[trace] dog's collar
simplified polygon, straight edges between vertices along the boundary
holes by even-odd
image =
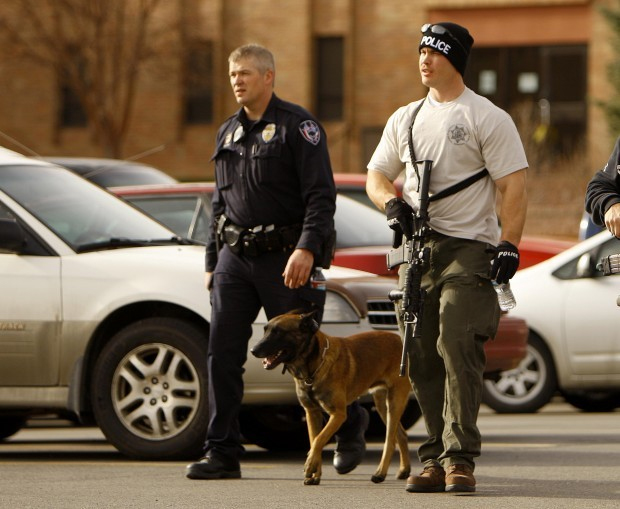
[[[304,379],[304,383],[307,387],[311,387],[313,385],[314,379],[314,378],[324,363],[326,354],[330,346],[329,341],[329,340],[326,336],[326,345],[323,350],[321,357],[321,362],[312,375]]]

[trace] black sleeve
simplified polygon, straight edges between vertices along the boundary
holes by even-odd
[[[604,216],[608,209],[613,205],[620,202],[620,138],[618,138],[613,151],[605,167],[594,175],[588,184],[586,191],[585,204],[586,211],[591,214],[592,219],[594,223],[600,226],[604,226]]]
[[[293,140],[297,171],[300,182],[305,209],[302,234],[296,247],[309,249],[316,255],[321,254],[321,248],[334,228],[334,220],[336,192],[327,144],[325,132],[318,122],[313,119],[303,121],[294,132]],[[315,138],[311,138],[307,135],[302,135],[304,124],[312,128]]]

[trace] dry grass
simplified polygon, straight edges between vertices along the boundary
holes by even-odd
[[[524,231],[525,235],[547,236],[572,240],[577,240],[579,225],[584,209],[584,200],[586,186],[592,175],[592,170],[588,167],[585,156],[574,156],[563,160],[558,160],[550,167],[535,168],[532,164],[528,174],[528,212]]]

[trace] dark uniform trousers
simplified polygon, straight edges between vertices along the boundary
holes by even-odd
[[[205,452],[213,451],[231,458],[239,458],[244,451],[241,441],[238,419],[244,389],[242,377],[247,356],[248,344],[252,334],[252,324],[263,306],[268,319],[295,309],[311,310],[313,303],[323,309],[325,298],[325,291],[311,288],[310,284],[295,290],[287,288],[284,284],[282,275],[291,252],[272,252],[253,257],[233,254],[226,244],[219,253],[218,260],[213,276],[213,285],[211,291],[212,317],[208,355],[210,424],[205,445]],[[356,422],[360,410],[358,404],[349,406],[349,419],[341,426],[340,434],[346,433],[347,422]],[[260,362],[257,358],[249,361]]]
[[[485,362],[484,342],[496,334],[499,318],[499,308],[489,275],[490,264],[492,257],[492,246],[482,242],[451,237],[433,232],[427,245],[430,249],[429,268],[423,276],[422,285],[426,290],[422,320],[421,340],[414,341],[409,356],[409,374],[416,397],[422,409],[429,438],[420,446],[418,452],[421,462],[429,466],[464,464],[474,468],[474,458],[480,455],[481,439],[476,423],[481,400]],[[406,264],[400,270],[401,286]]]

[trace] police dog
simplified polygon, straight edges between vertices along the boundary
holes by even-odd
[[[310,447],[304,467],[304,485],[319,485],[322,472],[322,453],[323,449],[345,420],[347,415],[346,407],[359,397],[370,391],[380,416],[386,424],[386,438],[379,467],[371,478],[372,482],[379,483],[385,480],[397,440],[400,453],[400,465],[397,479],[406,479],[410,472],[410,463],[406,433],[399,421],[407,404],[411,388],[408,378],[398,376],[402,343],[399,335],[382,331],[364,332],[345,338],[331,337],[321,332],[314,312],[303,314],[294,311],[273,318],[265,326],[264,336],[250,351],[255,357],[262,358],[264,368],[270,370],[281,364],[294,378],[297,396],[306,413]],[[323,411],[330,417],[323,428]]]

